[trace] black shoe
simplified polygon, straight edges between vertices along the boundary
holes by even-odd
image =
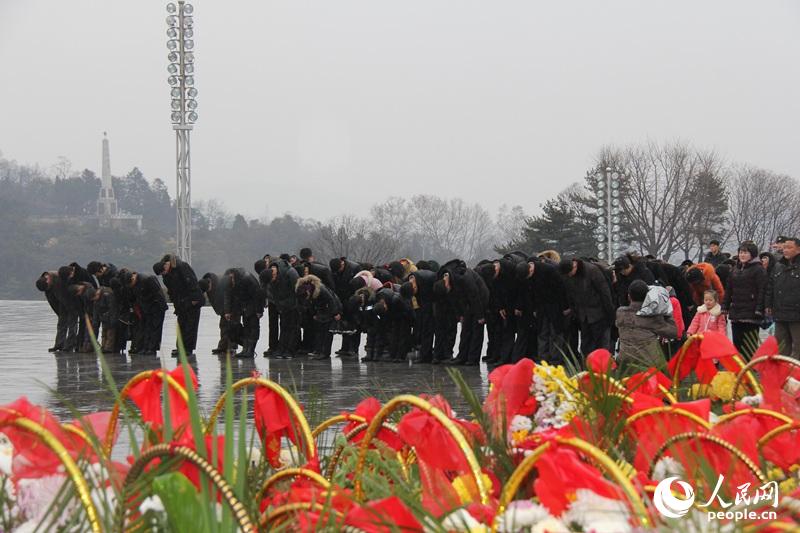
[[[312,354],[310,358],[312,360],[326,360],[331,358],[329,357],[331,356],[320,353],[316,353]]]
[[[173,356],[177,356],[179,352],[180,351],[176,348],[171,351],[171,355]]]
[[[50,348],[48,348],[48,352],[57,352],[62,350],[63,349],[59,346],[54,346]]]
[[[214,355],[222,354],[226,352],[225,351],[224,349],[216,348],[214,349],[212,349],[211,353]]]

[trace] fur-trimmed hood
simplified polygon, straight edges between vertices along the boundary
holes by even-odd
[[[295,290],[298,291],[305,285],[313,285],[313,291],[311,294],[311,299],[315,299],[319,296],[321,289],[322,282],[321,282],[320,278],[312,274],[308,274],[310,275],[303,276],[298,279],[295,285]]]
[[[705,305],[701,305],[697,307],[697,313],[709,313],[711,316],[716,317],[720,315],[722,311],[720,306],[721,305],[717,304],[709,310]]]

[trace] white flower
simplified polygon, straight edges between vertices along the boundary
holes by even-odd
[[[254,446],[250,448],[248,455],[249,465],[251,468],[255,468],[262,460],[262,455],[260,447]]]
[[[139,513],[144,514],[148,511],[152,511],[158,513],[162,513],[166,511],[161,500],[159,496],[154,495],[144,499],[141,503],[139,507]]]
[[[800,381],[791,376],[789,376],[786,381],[784,385],[784,390],[789,393],[793,395],[800,391]]]
[[[569,528],[560,520],[552,516],[541,521],[532,527],[531,533],[570,533]]]
[[[759,407],[763,400],[762,394],[757,394],[750,396],[744,396],[740,401],[751,407]]]
[[[296,446],[291,446],[288,448],[281,448],[279,456],[279,460],[283,467],[292,467],[301,466],[302,462],[301,463],[300,453]]]
[[[583,531],[591,531],[595,533],[626,533],[632,531],[629,521],[629,514],[625,503],[619,500],[607,498],[601,496],[588,489],[577,489],[576,494],[576,499],[562,516],[562,520],[568,524],[576,524],[581,527]]]
[[[19,480],[17,484],[17,505],[22,514],[26,519],[38,522],[44,515],[58,494],[62,486],[66,480],[66,476],[60,474],[35,478],[27,478]],[[61,520],[66,521],[71,513],[71,509],[66,509],[62,515]],[[64,525],[60,521],[58,525]]]
[[[463,532],[470,532],[479,530],[482,526],[477,520],[464,509],[459,509],[447,515],[442,521],[442,528],[448,531]]]
[[[652,479],[659,481],[671,476],[676,476],[681,478],[685,478],[685,471],[682,465],[673,458],[669,456],[663,456],[656,464],[653,469]]]
[[[528,417],[520,415],[515,415],[512,420],[510,426],[510,431],[513,432],[524,430],[531,430],[533,426],[532,421]]]
[[[519,531],[524,528],[529,528],[544,520],[553,518],[543,506],[536,504],[529,500],[519,500],[510,502],[503,515],[499,519],[498,531],[502,533],[513,533]]]
[[[709,412],[709,421],[712,425],[717,423],[719,420],[719,416],[712,412]]]

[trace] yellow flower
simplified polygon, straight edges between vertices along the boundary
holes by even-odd
[[[512,442],[516,444],[517,444],[521,442],[528,436],[530,430],[524,429],[523,430],[519,430],[512,432]]]
[[[711,385],[711,397],[725,401],[730,401],[733,397],[733,389],[736,382],[736,375],[733,373],[728,371],[724,371],[716,374],[712,380]]]
[[[690,389],[690,396],[694,399],[700,398],[704,398],[709,396],[710,389],[709,385],[703,384],[693,384]]]
[[[788,494],[794,491],[798,486],[798,482],[796,478],[789,478],[779,484],[779,494]]]
[[[768,469],[767,476],[769,480],[782,480],[786,477],[782,469],[778,467],[774,467],[776,468]]]

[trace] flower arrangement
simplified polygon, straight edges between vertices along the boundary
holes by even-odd
[[[452,372],[473,412],[462,419],[441,396],[401,395],[384,403],[368,397],[355,409],[311,426],[301,405],[282,386],[256,375],[233,384],[228,367],[226,390],[209,416],[201,416],[196,399],[197,381],[185,358],[175,371],[145,371],[118,389],[108,378],[117,399],[113,410],[65,422],[23,398],[0,408],[0,531],[261,531],[288,529],[303,531],[603,532],[697,530],[720,531],[737,527],[782,530],[796,528],[800,514],[800,448],[796,444],[800,428],[799,363],[779,355],[773,339],[766,342],[746,364],[731,345],[711,334],[691,338],[667,369],[650,368],[623,376],[607,352],[592,353],[579,370],[526,360],[492,370],[488,397],[480,401],[456,372]],[[684,485],[668,485],[676,477],[693,490],[694,506],[676,517],[663,513],[664,479],[669,492]],[[726,517],[712,523],[703,513],[723,509],[758,509],[758,514],[735,523]],[[130,449],[117,450],[117,436],[122,430],[130,434]],[[776,504],[764,507],[768,488]],[[752,499],[743,487],[764,492]],[[673,506],[688,501],[684,498],[671,497]],[[319,447],[326,438],[332,446]]]

